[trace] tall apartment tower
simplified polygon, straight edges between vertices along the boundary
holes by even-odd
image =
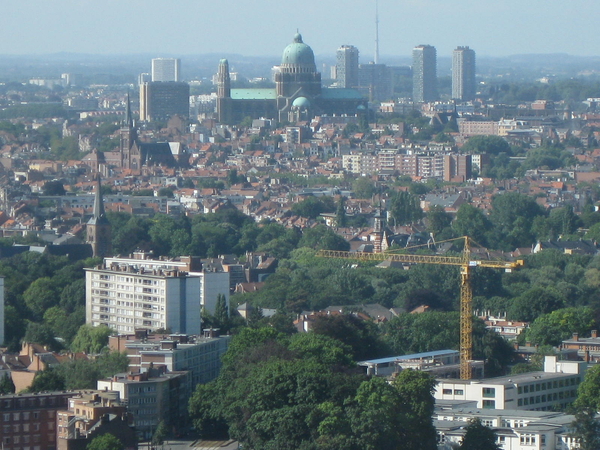
[[[452,98],[457,100],[468,101],[475,99],[476,89],[476,82],[475,75],[476,69],[475,56],[475,52],[467,46],[464,47],[460,46],[453,51],[452,64]]]
[[[438,99],[437,86],[437,72],[436,51],[435,47],[428,45],[419,45],[413,49],[413,101],[417,103],[428,102],[434,101]]]
[[[172,58],[156,58],[152,60],[152,69],[151,73],[153,82],[167,82],[171,81],[180,82],[180,59]]]
[[[337,50],[336,59],[336,78],[338,87],[343,88],[356,88],[359,84],[359,51],[355,46],[349,45],[343,45]]]

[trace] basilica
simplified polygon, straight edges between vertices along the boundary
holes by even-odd
[[[317,71],[313,51],[310,46],[304,43],[300,34],[296,34],[292,42],[284,50],[279,71],[275,77],[275,88],[239,89],[232,89],[231,85],[228,60],[224,59],[220,61],[217,76],[218,86],[217,112],[220,123],[238,123],[246,117],[257,118],[271,118],[280,122],[306,120],[318,115],[355,115],[366,108],[367,102],[357,90],[342,88],[323,88],[321,82],[321,74]]]

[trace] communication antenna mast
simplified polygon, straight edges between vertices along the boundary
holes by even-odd
[[[375,5],[376,9],[375,13],[375,49],[374,62],[375,64],[379,64],[379,29],[378,8],[378,0],[375,0]]]

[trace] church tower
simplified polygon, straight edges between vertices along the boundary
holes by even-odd
[[[231,123],[232,118],[232,114],[231,107],[232,109],[231,96],[231,85],[228,59],[221,59],[219,63],[217,77],[217,113],[218,121],[222,123]]]
[[[128,92],[127,97],[127,102],[125,119],[122,123],[120,131],[120,148],[122,164],[122,167],[128,169],[134,168],[135,169],[139,169],[139,158],[137,146],[135,146],[137,139],[137,129],[136,129],[131,110],[130,97]]]
[[[112,239],[111,226],[106,216],[104,208],[101,190],[101,183],[100,174],[98,174],[92,218],[88,221],[86,229],[87,237],[87,241],[92,247],[94,257],[102,257],[111,256],[112,250]]]

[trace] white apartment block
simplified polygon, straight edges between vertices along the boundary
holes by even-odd
[[[547,411],[565,408],[576,399],[578,387],[582,380],[588,363],[571,361],[557,361],[556,356],[546,356],[543,371],[520,374],[487,379],[473,380],[439,379],[434,396],[436,401],[446,401],[451,400],[476,402],[476,407],[482,409]]]
[[[430,152],[426,154],[405,153],[394,149],[384,149],[374,153],[369,153],[353,152],[342,156],[342,165],[343,169],[350,173],[362,175],[371,175],[382,171],[391,172],[397,172],[402,175],[427,178],[444,178],[446,174],[445,171],[445,156],[449,154],[448,152]],[[472,158],[475,155],[467,155]]]
[[[224,295],[229,305],[229,272],[212,272],[203,270],[199,258],[189,257],[182,257],[178,259],[149,259],[144,253],[138,253],[130,258],[105,258],[102,265],[95,268],[86,269],[86,323],[94,326],[105,325],[121,333],[133,333],[135,329],[146,329],[150,330],[167,329],[174,333],[201,334],[201,314],[203,307],[213,314],[219,293]]]

